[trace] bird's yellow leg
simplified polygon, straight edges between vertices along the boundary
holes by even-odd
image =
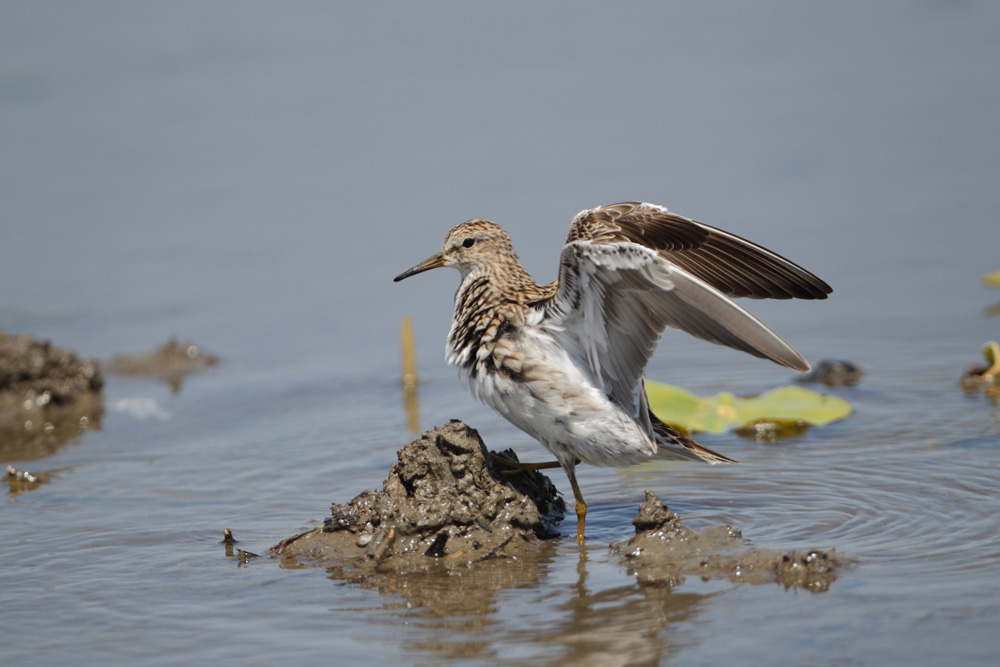
[[[576,540],[581,546],[584,542],[584,531],[587,506],[583,498],[575,476],[575,471],[571,468],[567,468],[566,473],[571,484],[575,499],[577,518],[577,535]]]

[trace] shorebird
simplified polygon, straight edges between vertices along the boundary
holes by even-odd
[[[523,465],[527,470],[561,466],[571,483],[576,505],[578,542],[583,543],[586,507],[574,472],[579,462],[600,466],[625,466],[652,459],[691,459],[717,463],[734,461],[705,447],[658,419],[650,410],[643,380],[644,370],[664,330],[671,326],[708,341],[734,348],[802,372],[811,368],[804,358],[778,335],[730,297],[824,299],[832,290],[824,281],[785,258],[730,233],[675,214],[661,206],[640,202],[625,202],[582,211],[574,217],[561,254],[557,281],[539,286],[520,264],[507,232],[495,222],[475,218],[451,228],[439,252],[396,277],[395,282],[440,266],[455,267],[462,276],[446,346],[447,362],[458,367],[473,395],[540,442],[558,461]]]

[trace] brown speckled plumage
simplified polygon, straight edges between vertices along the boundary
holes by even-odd
[[[560,260],[558,281],[539,286],[521,266],[506,231],[491,221],[475,219],[450,230],[440,252],[397,277],[396,281],[433,268],[449,265],[462,273],[462,282],[455,296],[455,312],[447,344],[448,361],[459,367],[474,394],[551,451],[568,475],[577,501],[578,537],[582,541],[586,508],[575,479],[574,466],[581,461],[597,465],[625,465],[655,458],[731,462],[660,421],[649,408],[642,375],[663,330],[670,326],[715,343],[729,346],[801,371],[809,368],[805,360],[776,334],[729,297],[824,299],[831,290],[825,282],[788,260],[734,235],[674,214],[659,206],[638,202],[627,202],[583,211],[574,218]]]

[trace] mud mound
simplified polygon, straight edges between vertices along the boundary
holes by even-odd
[[[189,375],[198,373],[216,367],[219,362],[218,357],[206,353],[197,346],[189,342],[180,342],[172,338],[168,342],[151,352],[122,354],[115,356],[103,363],[104,370],[110,374],[129,376],[141,375],[150,376],[169,386],[174,393],[179,393],[185,378]]]
[[[486,572],[489,580],[505,581],[537,560],[542,549],[538,539],[554,536],[553,525],[564,517],[565,507],[548,478],[537,473],[508,475],[487,451],[477,432],[456,420],[426,433],[400,450],[381,491],[365,491],[346,504],[334,504],[323,526],[282,541],[270,549],[285,567],[327,567],[332,577],[415,594],[411,587],[424,580],[430,600],[440,595],[443,584],[458,567],[473,579],[476,572]],[[673,586],[682,583],[687,576],[718,577],[752,584],[777,583],[823,592],[850,561],[833,550],[781,552],[753,548],[738,531],[724,525],[693,530],[649,491],[633,522],[637,535],[610,548],[642,586]],[[406,576],[416,571],[437,575],[425,579]],[[512,452],[502,452],[503,457],[517,459]]]
[[[0,330],[0,461],[23,461],[47,456],[88,428],[98,427],[103,411],[100,393],[104,380],[95,361],[81,359],[73,352],[25,335],[13,337]]]
[[[378,573],[396,573],[464,566],[472,562],[496,558],[515,558],[525,550],[537,547],[537,539],[554,536],[552,525],[561,519],[566,508],[549,479],[538,473],[507,476],[489,455],[477,431],[455,420],[426,433],[400,450],[381,491],[365,491],[346,504],[334,504],[322,527],[288,539],[271,548],[272,555],[280,556],[284,566],[321,566],[335,569],[343,578],[356,579]],[[503,455],[517,460],[511,451]]]
[[[821,383],[831,387],[852,386],[857,384],[866,372],[864,368],[852,362],[844,360],[828,360],[824,359],[814,365],[813,370],[808,374],[797,378],[797,382],[804,383]]]
[[[850,564],[851,560],[832,550],[793,551],[784,553],[753,548],[740,532],[727,526],[712,526],[699,530],[690,529],[682,523],[679,517],[651,492],[647,490],[645,499],[633,521],[637,534],[628,540],[613,544],[612,551],[620,556],[622,562],[642,585],[674,586],[682,583],[686,576],[710,577],[726,577],[733,581],[755,584],[774,582],[790,587],[800,587],[816,592],[826,591],[836,578],[837,572]]]

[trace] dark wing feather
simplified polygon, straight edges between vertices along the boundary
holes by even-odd
[[[597,244],[623,242],[633,242],[655,250],[667,260],[731,297],[825,299],[832,290],[827,283],[794,263],[762,247],[727,232],[672,213],[662,206],[640,202],[624,202],[580,212],[572,221],[567,242],[590,241]]]

